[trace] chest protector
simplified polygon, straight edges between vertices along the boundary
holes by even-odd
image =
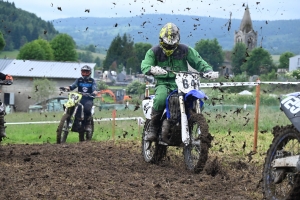
[[[78,92],[91,93],[92,93],[92,88],[94,81],[92,78],[90,78],[86,80],[85,81],[82,77],[78,79]]]
[[[186,59],[186,57],[188,53],[188,46],[184,44],[179,44],[177,48],[170,57],[171,57],[176,60],[181,60]],[[156,63],[154,64],[158,64],[158,62],[166,62],[168,60],[168,56],[165,55],[162,49],[159,45],[152,47],[152,51],[154,52],[155,56]]]

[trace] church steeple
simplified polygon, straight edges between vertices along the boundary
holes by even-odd
[[[248,4],[247,7],[246,7],[242,21],[240,25],[240,30],[246,33],[247,33],[253,30],[252,21],[251,19]]]
[[[248,49],[251,50],[257,46],[257,31],[254,31],[253,28],[252,22],[248,5],[247,5],[240,25],[240,29],[237,31],[235,31],[234,41],[234,45],[237,43],[241,42],[245,44]]]

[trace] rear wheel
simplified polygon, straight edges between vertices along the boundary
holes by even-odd
[[[64,114],[61,119],[60,123],[57,129],[57,135],[56,140],[57,144],[64,143],[65,143],[69,132],[68,125],[68,123],[70,115],[68,114]]]
[[[211,142],[213,138],[210,134],[208,130],[208,125],[203,115],[202,114],[192,113],[190,118],[189,121],[190,143],[189,145],[185,146],[183,150],[184,158],[187,169],[196,173],[198,173],[202,171],[205,165],[208,158],[208,153],[209,149],[211,146]]]
[[[300,175],[295,168],[276,168],[272,167],[273,161],[277,158],[282,158],[290,156],[300,155],[300,134],[292,125],[288,125],[290,126],[282,127],[276,126],[273,130],[274,138],[268,150],[264,165],[263,172],[263,191],[265,199],[298,199],[300,195]]]
[[[142,135],[142,153],[143,157],[146,162],[151,163],[158,164],[166,155],[167,150],[167,146],[158,144],[158,141],[150,141],[144,140],[150,125],[150,121],[148,118],[145,122],[144,129]]]

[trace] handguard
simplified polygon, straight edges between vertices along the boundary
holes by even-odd
[[[219,72],[210,71],[208,72],[202,74],[204,75],[201,75],[205,78],[210,79],[215,79],[219,78]]]
[[[166,75],[168,72],[162,68],[158,66],[151,66],[151,68],[149,72],[151,72],[149,73],[155,76],[158,75]]]

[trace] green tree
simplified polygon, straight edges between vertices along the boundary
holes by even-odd
[[[126,93],[129,94],[136,94],[140,95],[144,93],[146,86],[146,84],[144,83],[142,83],[138,81],[133,81],[133,82],[129,84],[126,88]]]
[[[33,83],[32,92],[32,98],[37,101],[43,101],[49,99],[49,98],[53,93],[54,95],[55,89],[55,82],[51,81],[46,78],[42,78],[44,79],[34,79]],[[45,106],[44,104],[43,106]]]
[[[103,90],[108,89],[108,85],[103,81],[99,81],[97,85],[98,86],[98,90]]]
[[[250,56],[248,57],[246,62],[241,66],[241,68],[243,72],[247,72],[248,75],[256,75],[265,74],[271,72],[272,69],[275,69],[272,58],[268,51],[267,51],[262,48],[255,48],[250,52]]]
[[[85,48],[87,51],[94,52],[95,54],[96,50],[96,49],[94,45],[91,44]]]
[[[122,64],[126,68],[127,68],[127,60],[134,56],[133,47],[133,42],[131,39],[131,37],[124,34],[121,38],[119,34],[116,36],[111,43],[109,48],[105,59],[103,62],[103,66],[104,70],[115,68],[116,69],[118,65]],[[132,67],[130,66],[128,66],[128,67]]]
[[[50,43],[52,48],[54,52],[54,60],[59,61],[77,61],[78,55],[76,51],[76,45],[72,37],[66,34],[59,34],[54,38],[52,39]]]
[[[89,63],[93,62],[93,57],[91,52],[90,51],[86,51],[84,52],[79,52],[78,55],[78,59],[82,62],[89,62]]]
[[[96,63],[96,67],[98,67],[98,69],[101,65],[101,59],[97,56],[94,61]]]
[[[5,46],[5,41],[2,33],[0,30],[0,51],[2,51],[3,50]]]
[[[260,77],[260,80],[267,81],[276,81],[277,80],[277,76],[278,76],[275,70],[276,69],[272,69],[270,73],[266,74],[262,74]]]
[[[31,42],[30,42],[26,44],[22,47],[21,48],[18,55],[17,54],[17,59],[30,60],[45,60],[46,54],[44,50],[36,40]]]
[[[122,40],[120,36],[118,34],[113,40],[111,43],[109,48],[108,48],[106,57],[104,61],[103,62],[103,66],[104,70],[106,70],[110,69],[111,65],[115,62],[120,62],[121,64],[121,59],[120,57],[122,53],[121,46]]]
[[[236,43],[232,50],[231,59],[232,71],[237,75],[242,73],[241,67],[245,61],[246,57],[248,54],[246,50],[246,45],[243,43]]]
[[[54,60],[53,48],[52,50],[50,43],[47,41],[43,39],[39,39],[35,41],[41,46],[45,53],[44,61],[45,60]]]
[[[207,62],[212,66],[214,71],[219,71],[219,67],[221,66],[224,61],[224,55],[222,49],[222,48],[219,44],[216,38],[212,40],[207,39],[207,40],[202,39],[196,43],[195,48],[203,59]]]
[[[289,67],[289,58],[293,57],[295,55],[291,52],[286,52],[282,54],[281,55],[279,59],[279,64],[278,68],[283,68],[288,69]]]
[[[139,42],[141,43],[135,43],[134,45],[134,49],[135,59],[131,61],[131,60],[128,61],[133,63],[132,66],[134,72],[141,72],[140,65],[143,59],[144,60],[146,52],[153,46],[149,43],[145,43]]]
[[[293,70],[293,71],[289,73],[292,75],[289,75],[295,78],[295,79],[300,80],[300,70]]]

